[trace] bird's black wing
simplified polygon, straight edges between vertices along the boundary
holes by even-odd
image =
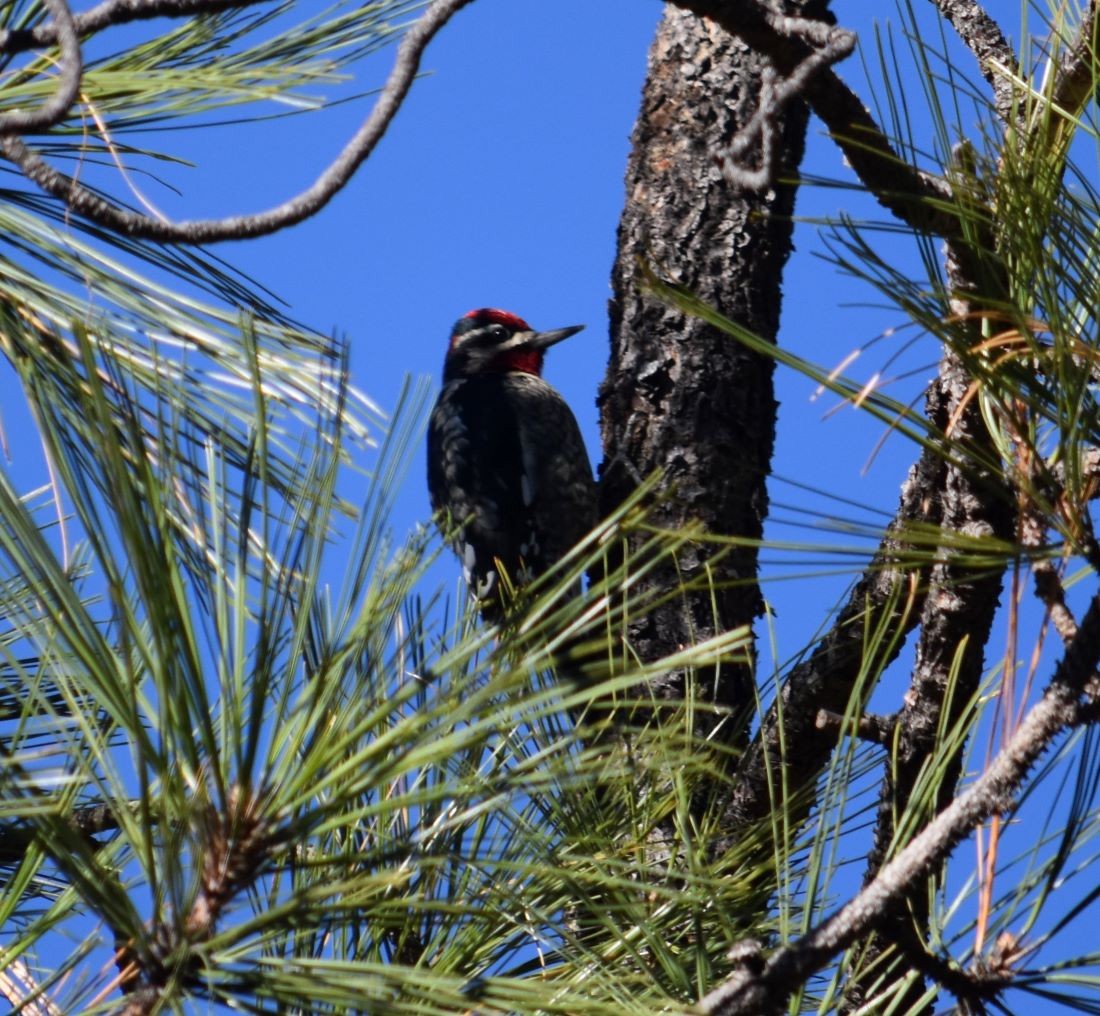
[[[473,377],[452,381],[445,386],[430,417],[428,436],[428,484],[433,510],[449,509],[453,523],[461,526],[454,544],[471,587],[480,598],[493,594],[496,581],[494,559],[499,559],[513,576],[518,571],[523,526],[516,524],[526,516],[519,479],[523,470],[522,451],[515,402],[496,378]]]

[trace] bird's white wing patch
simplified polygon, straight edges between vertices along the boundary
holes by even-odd
[[[473,581],[473,577],[477,562],[477,554],[476,549],[473,544],[469,542],[465,542],[463,546],[462,563],[463,574],[467,585],[471,585]]]

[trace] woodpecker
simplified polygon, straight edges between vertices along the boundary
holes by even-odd
[[[499,617],[501,584],[498,568],[502,565],[513,584],[521,585],[545,572],[596,524],[596,494],[590,465],[576,420],[562,396],[541,377],[546,349],[581,330],[581,325],[538,333],[519,317],[499,309],[483,308],[471,311],[457,321],[451,333],[443,370],[443,386],[430,417],[428,437],[428,484],[433,510],[449,512],[450,522],[458,526],[453,546],[461,561],[467,583],[487,619]]]

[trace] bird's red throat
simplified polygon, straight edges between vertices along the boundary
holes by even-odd
[[[493,360],[490,369],[502,372],[522,372],[540,376],[542,371],[544,356],[544,352],[540,350],[524,349],[506,351]]]

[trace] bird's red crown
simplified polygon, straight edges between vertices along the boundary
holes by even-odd
[[[525,331],[530,330],[530,326],[523,319],[512,313],[496,308],[479,308],[470,311],[463,315],[464,319],[476,320],[478,324],[500,324],[515,331]]]
[[[493,364],[493,368],[502,372],[517,371],[541,376],[544,359],[544,352],[540,350],[527,350],[519,349],[503,353]],[[530,331],[531,327],[526,321],[516,315],[498,308],[477,308],[466,313],[461,320],[475,321],[478,326],[494,324],[499,324],[515,332]],[[457,334],[452,336],[452,347],[457,339]]]

